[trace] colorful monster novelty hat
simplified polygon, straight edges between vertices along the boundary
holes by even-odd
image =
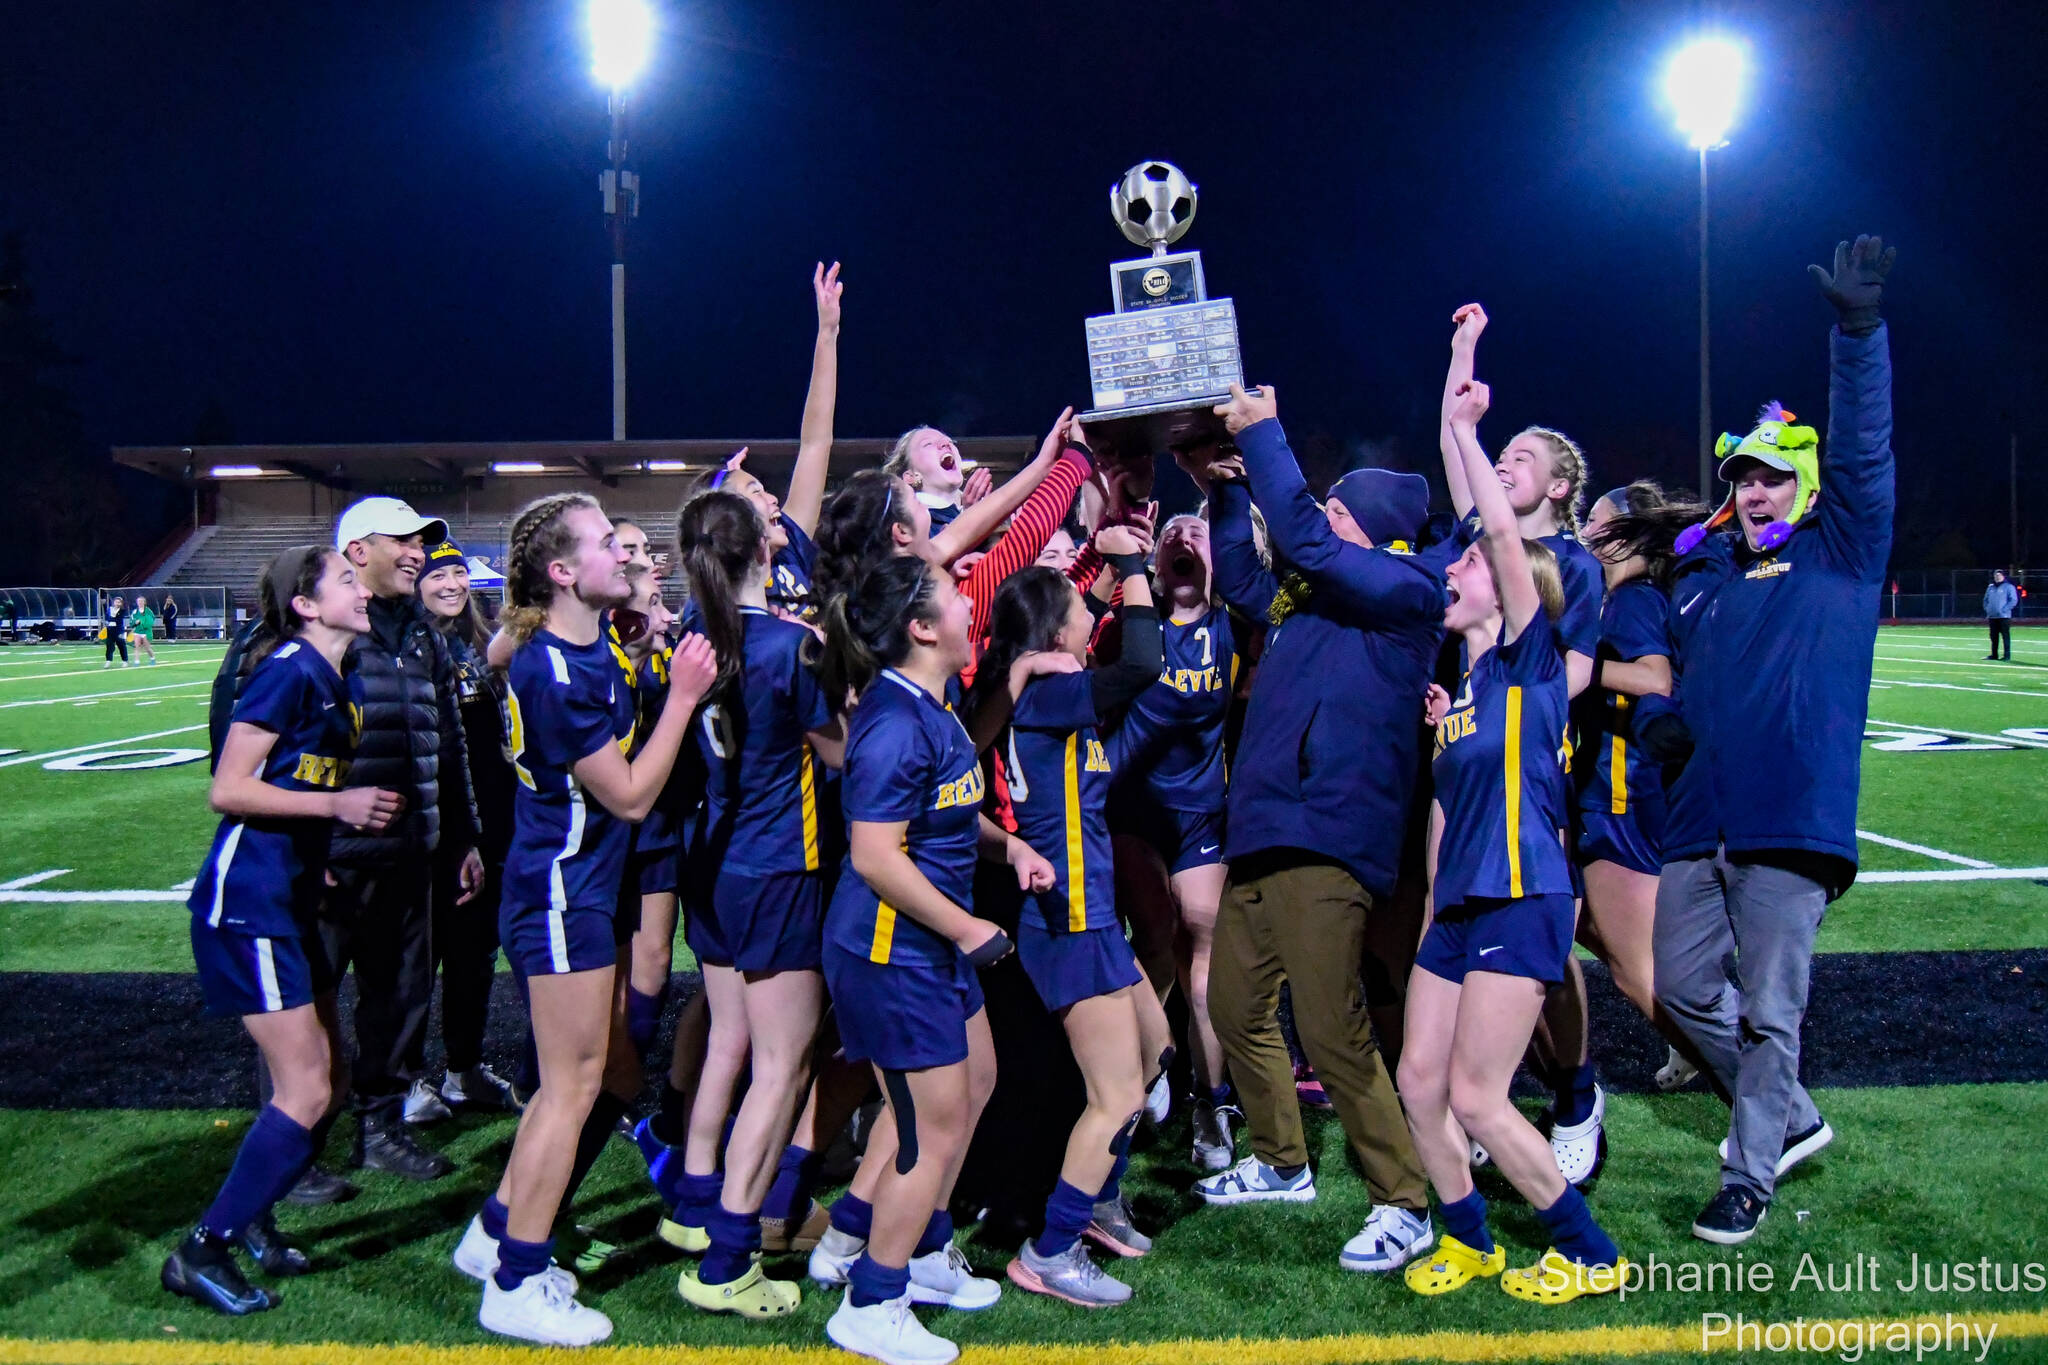
[[[1795,415],[1773,399],[1760,410],[1756,427],[1743,438],[1724,432],[1716,442],[1716,453],[1721,460],[1717,473],[1724,482],[1729,480],[1736,462],[1747,459],[1796,475],[1796,495],[1788,519],[1773,522],[1756,538],[1759,550],[1778,549],[1789,537],[1793,527],[1810,508],[1819,491],[1818,434],[1813,427],[1794,425]],[[1680,555],[1690,552],[1708,532],[1727,524],[1736,515],[1732,485],[1717,510],[1704,522],[1681,533],[1675,548]]]

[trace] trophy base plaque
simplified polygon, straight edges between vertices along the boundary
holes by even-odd
[[[1230,385],[1243,382],[1234,303],[1225,298],[1200,300],[1090,318],[1085,321],[1094,407],[1079,416],[1092,435],[1098,434],[1125,459],[1155,454],[1164,449],[1223,437],[1224,427],[1212,407],[1229,399]]]

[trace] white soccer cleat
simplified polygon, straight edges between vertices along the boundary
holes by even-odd
[[[1604,1130],[1605,1095],[1603,1090],[1596,1086],[1592,1111],[1583,1122],[1569,1126],[1553,1125],[1550,1136],[1550,1144],[1560,1172],[1570,1184],[1581,1187],[1598,1174],[1606,1159],[1607,1145]]]
[[[1362,1230],[1346,1243],[1340,1254],[1340,1266],[1347,1270],[1368,1273],[1388,1272],[1400,1268],[1435,1245],[1435,1232],[1428,1210],[1417,1212],[1390,1205],[1375,1205]]]
[[[909,1294],[914,1303],[974,1312],[992,1306],[1000,1299],[1000,1284],[992,1279],[975,1276],[966,1255],[956,1246],[950,1243],[940,1250],[912,1258],[908,1264],[910,1277]]]
[[[853,1306],[850,1289],[826,1325],[827,1337],[844,1350],[895,1365],[947,1365],[961,1354],[955,1344],[928,1331],[911,1312],[911,1296],[908,1292],[896,1299],[864,1307]]]
[[[480,1215],[472,1217],[452,1257],[455,1268],[478,1282],[487,1282],[494,1276],[499,1264],[499,1245],[484,1229]],[[547,1273],[561,1280],[570,1295],[579,1291],[579,1281],[573,1272],[557,1264],[550,1263]]]
[[[1663,1066],[1655,1073],[1654,1082],[1661,1091],[1673,1091],[1683,1087],[1698,1075],[1698,1069],[1675,1048],[1667,1047],[1667,1058]]]
[[[867,1241],[830,1226],[809,1254],[808,1275],[818,1284],[828,1287],[841,1287],[847,1284],[851,1268],[865,1250]]]
[[[548,1345],[587,1346],[607,1339],[614,1330],[607,1315],[577,1302],[560,1277],[545,1271],[531,1276],[510,1291],[501,1289],[494,1278],[485,1280],[483,1300],[477,1317],[481,1326],[494,1333]]]

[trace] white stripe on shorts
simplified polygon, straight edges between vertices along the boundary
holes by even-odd
[[[253,940],[256,946],[258,974],[265,1012],[276,1012],[283,1008],[276,972],[271,938],[257,937]]]
[[[218,927],[221,922],[224,907],[225,885],[232,859],[238,847],[245,825],[237,821],[230,829],[223,843],[215,868],[213,883],[213,906],[207,922],[212,927]]]
[[[568,907],[561,863],[579,852],[586,821],[586,806],[581,787],[572,776],[569,783],[569,829],[562,849],[552,862],[550,873],[550,903],[548,919],[551,965],[556,973],[565,973],[571,970],[566,942],[565,915]]]

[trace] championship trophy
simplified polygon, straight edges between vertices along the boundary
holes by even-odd
[[[1168,251],[1192,226],[1198,191],[1179,168],[1163,161],[1147,161],[1131,168],[1110,192],[1112,215],[1126,238],[1150,249],[1149,257],[1111,265],[1113,313],[1085,320],[1093,408],[1079,416],[1094,441],[1098,436],[1125,461],[1148,457],[1162,450],[1224,437],[1224,428],[1212,407],[1229,399],[1231,384],[1244,382],[1233,300],[1209,298],[1199,251]]]

